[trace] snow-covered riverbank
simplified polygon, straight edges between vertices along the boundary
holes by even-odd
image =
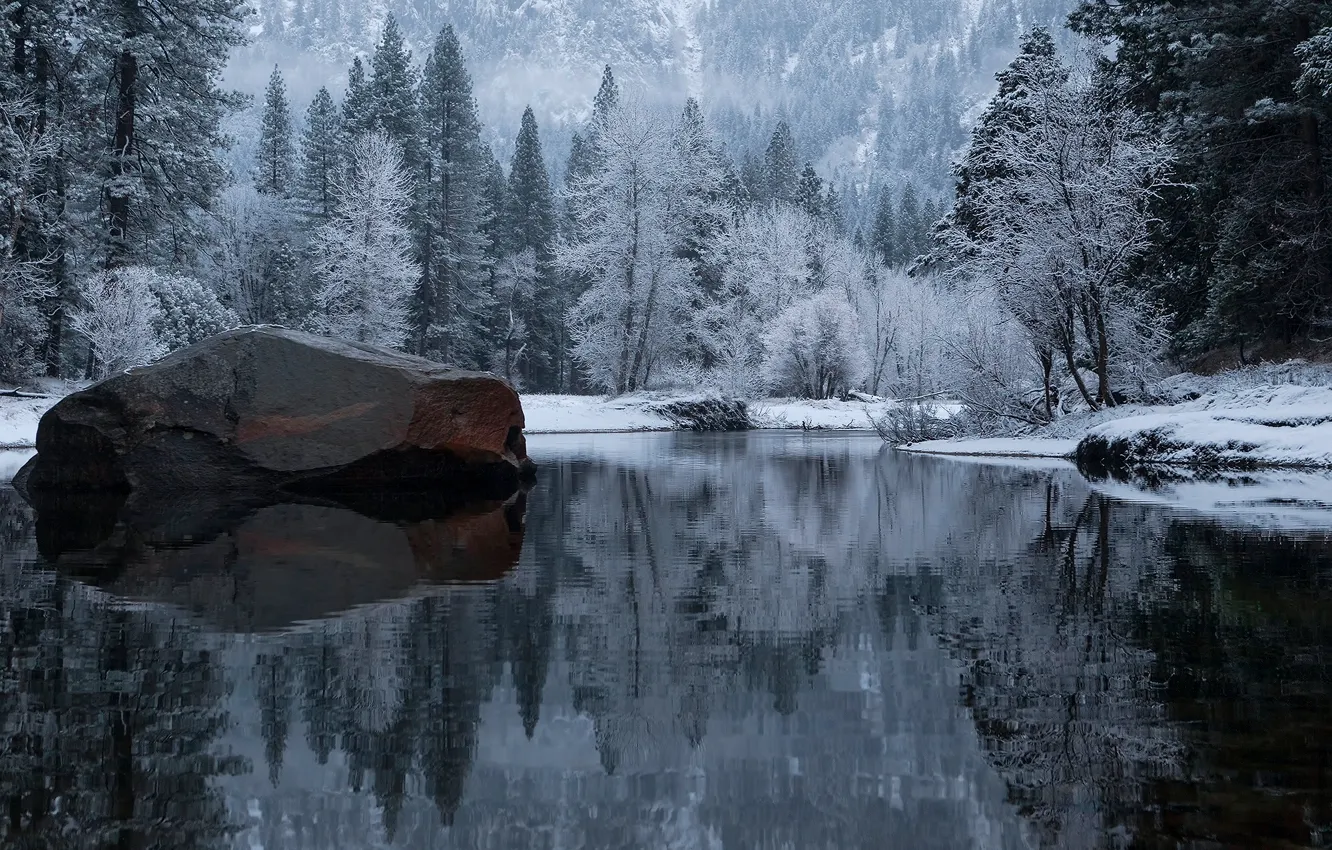
[[[531,394],[522,397],[528,433],[606,433],[679,430],[681,426],[661,409],[667,405],[695,400],[685,397],[663,394],[647,394],[616,397]],[[872,417],[880,415],[892,402],[878,400],[866,401],[767,399],[747,403],[751,426],[766,429],[873,430]]]
[[[40,397],[26,397],[0,396],[0,449],[13,449],[30,448],[34,446],[38,423],[43,413],[59,400],[60,396]]]
[[[1133,405],[1065,417],[1047,428],[1021,437],[932,441],[903,447],[907,451],[935,454],[1022,457],[1071,457],[1079,453],[1118,466],[1160,465],[1203,468],[1332,468],[1332,366],[1292,363],[1239,370],[1215,376],[1179,375],[1164,382],[1159,389],[1163,404]]]

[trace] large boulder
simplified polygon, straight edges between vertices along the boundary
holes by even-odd
[[[524,414],[514,388],[492,375],[458,370],[379,347],[329,339],[275,327],[247,327],[220,334],[171,355],[157,363],[119,374],[62,400],[42,417],[37,433],[37,456],[19,473],[15,483],[31,498],[74,491],[117,491],[164,499],[201,491],[311,493],[403,487],[456,493],[460,499],[508,498],[531,470],[523,438]]]

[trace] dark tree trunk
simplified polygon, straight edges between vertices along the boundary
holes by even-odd
[[[1312,262],[1317,290],[1315,298],[1322,306],[1332,302],[1332,252],[1328,243],[1328,219],[1326,207],[1326,181],[1321,142],[1321,129],[1318,116],[1313,110],[1305,108],[1300,118],[1299,137],[1304,153],[1306,196],[1312,228]],[[1302,43],[1312,36],[1312,21],[1308,15],[1298,15],[1295,22],[1296,40]]]
[[[137,57],[128,50],[122,50],[117,63],[117,102],[111,166],[112,186],[108,193],[109,233],[109,251],[107,267],[111,268],[121,264],[128,252],[127,238],[131,208],[130,191],[122,183],[131,171],[130,158],[134,152],[136,105],[135,91],[138,72]]]

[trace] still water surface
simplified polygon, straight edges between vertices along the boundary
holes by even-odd
[[[189,516],[37,520],[11,490],[0,488],[0,836],[16,847],[232,848],[445,847],[731,848],[1314,847],[1332,844],[1332,537],[1315,529],[1286,531],[1104,495],[1067,467],[1016,467],[894,455],[872,437],[769,434],[532,437],[530,451],[543,465],[522,526],[512,507],[442,520],[422,515],[389,522],[371,507],[284,505],[236,515],[201,505]]]

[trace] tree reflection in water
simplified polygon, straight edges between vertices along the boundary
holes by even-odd
[[[30,514],[11,496],[0,494],[4,618],[1,795],[6,802],[5,837],[17,846],[242,847],[482,846],[1047,847],[1314,845],[1329,838],[1328,611],[1332,553],[1323,537],[1246,529],[1096,494],[1072,469],[1032,469],[894,456],[869,438],[749,434],[532,439],[543,473],[529,505],[518,567],[494,580],[451,585],[435,566],[418,574],[394,559],[391,586],[312,617],[284,595],[332,600],[317,568],[277,581],[238,534],[221,582],[178,567],[205,563],[156,553],[150,582],[122,563],[110,590],[135,589],[133,605],[39,564]],[[181,586],[221,588],[266,617],[224,617]],[[427,548],[438,555],[477,537],[433,527]],[[372,550],[342,546],[338,571],[363,562]],[[324,539],[292,528],[284,513],[287,542]],[[275,610],[302,614],[276,623]]]

